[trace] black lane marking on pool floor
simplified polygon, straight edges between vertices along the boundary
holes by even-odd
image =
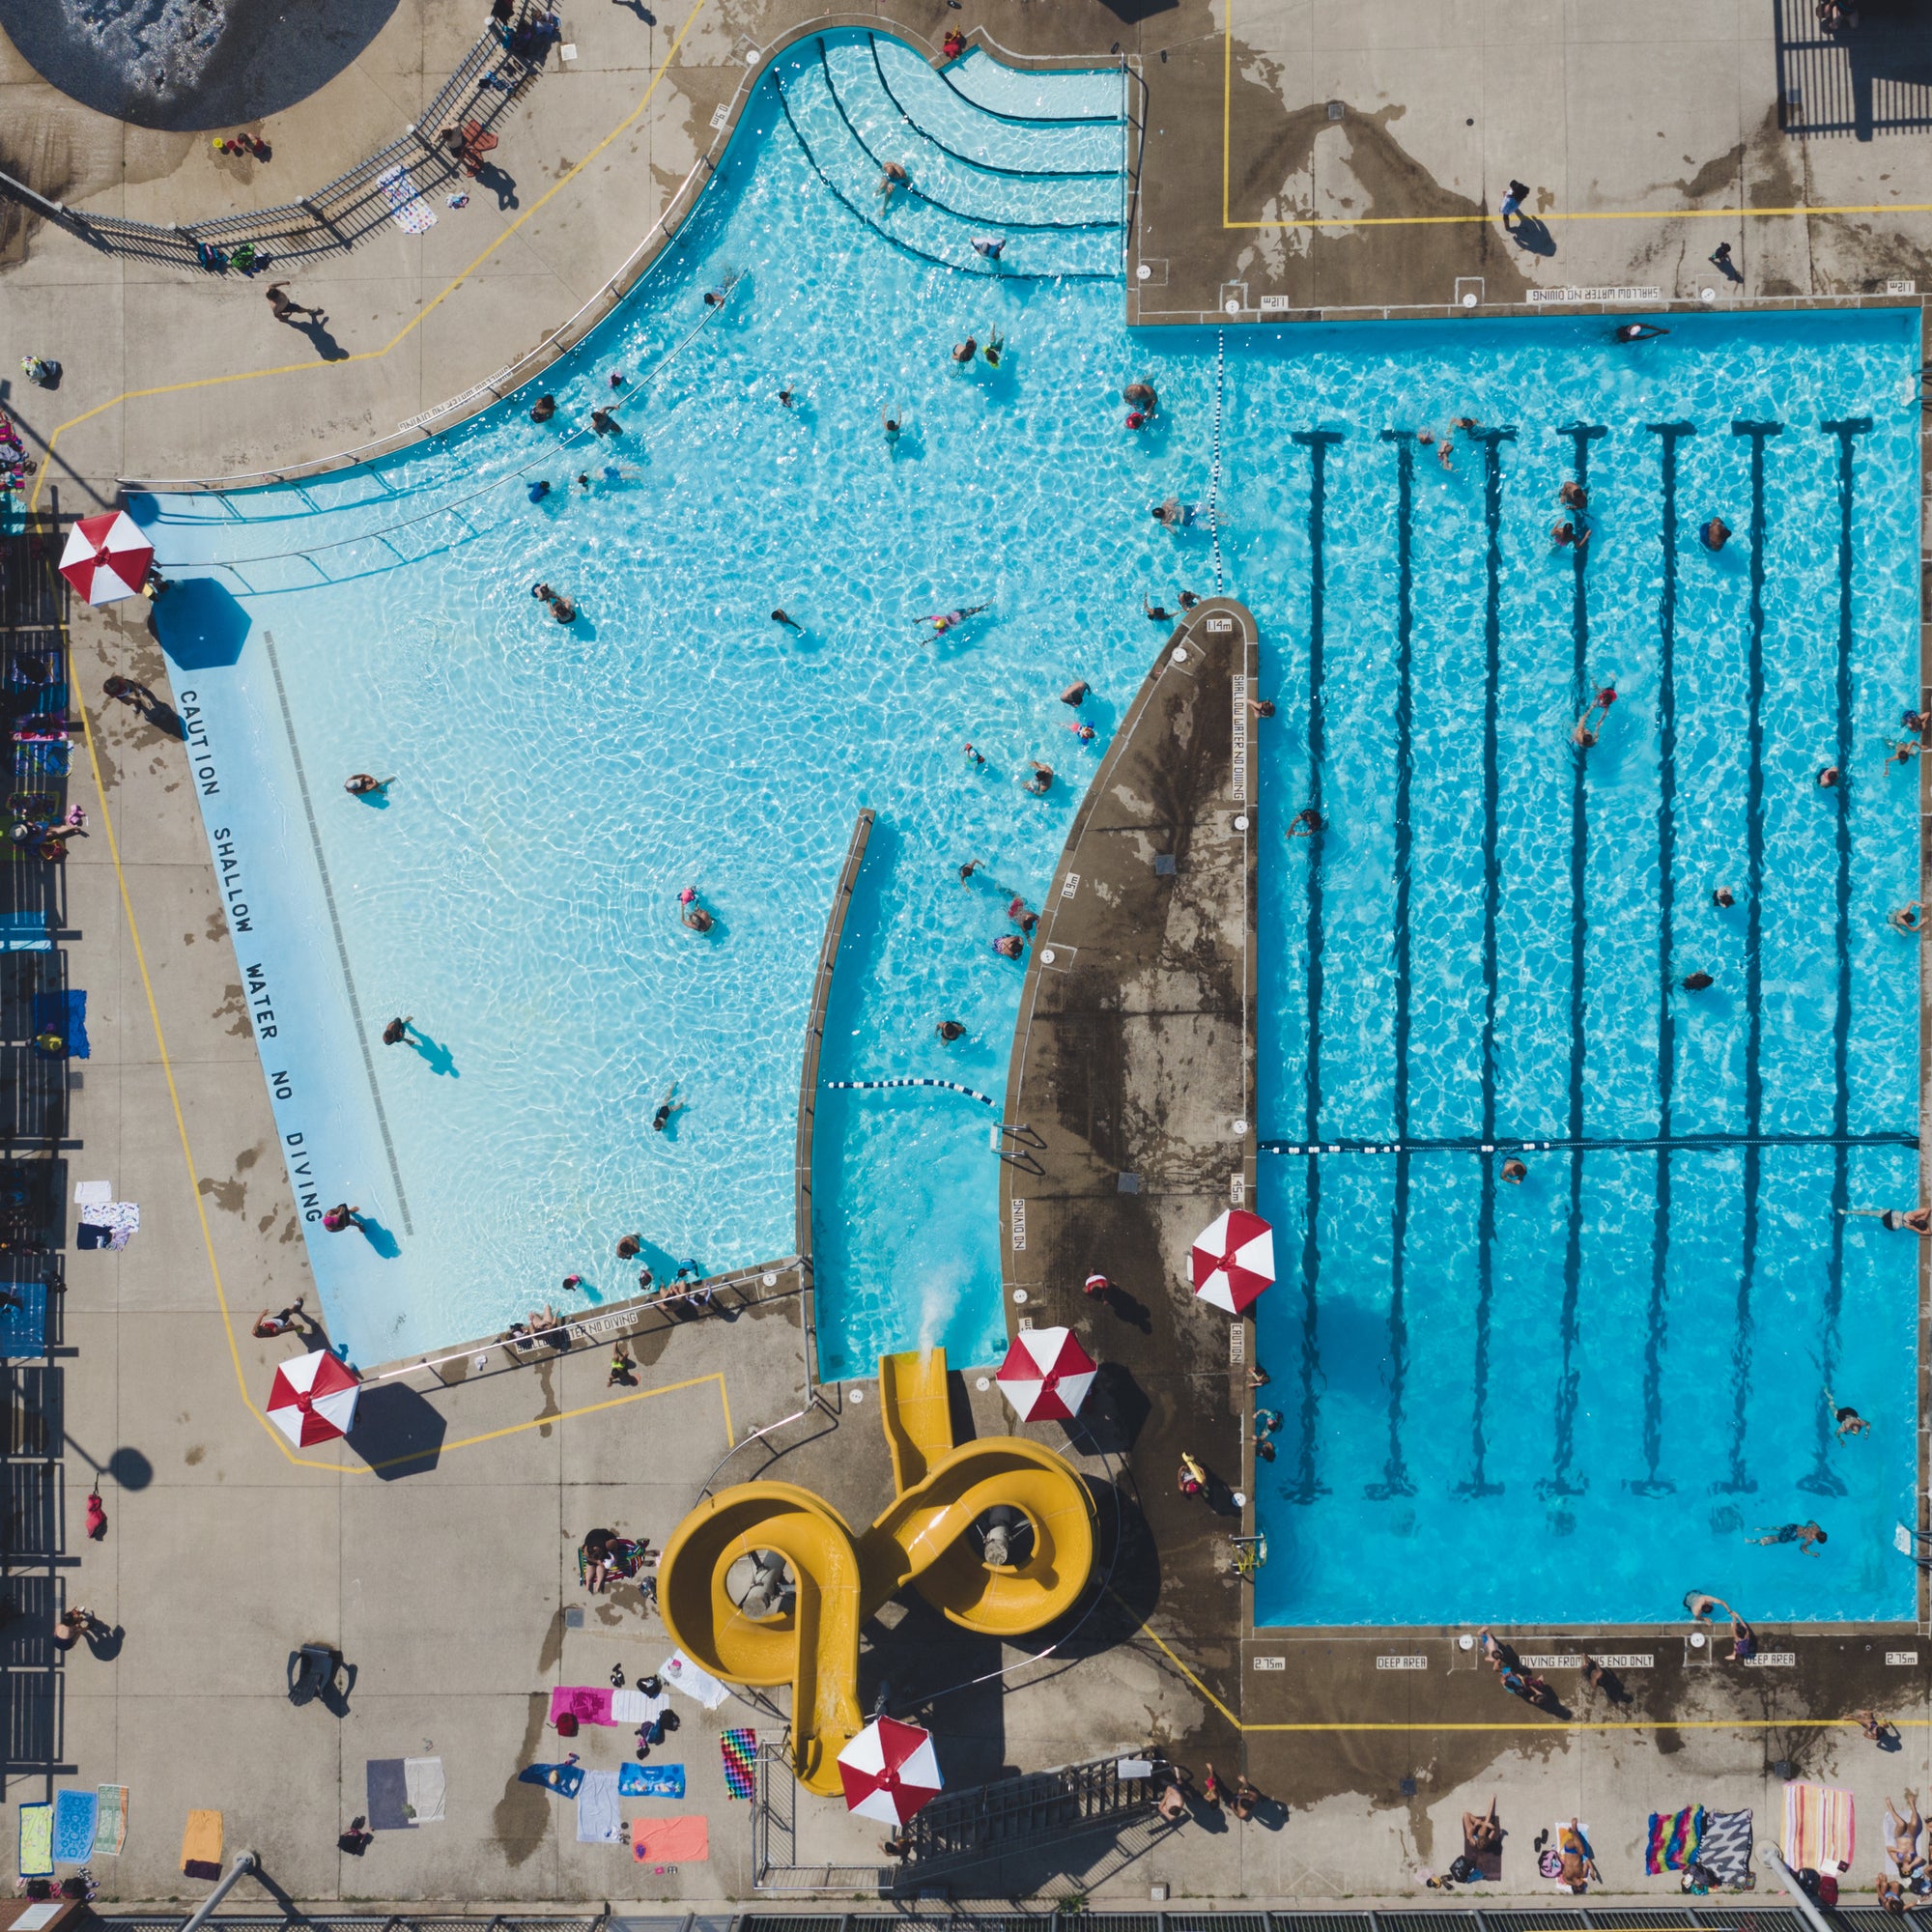
[[[1761,1131],[1763,1092],[1759,1060],[1762,1038],[1762,900],[1764,859],[1764,777],[1763,760],[1765,525],[1764,449],[1768,440],[1782,433],[1782,424],[1736,419],[1732,434],[1750,440],[1750,543],[1747,645],[1747,741],[1746,1005],[1745,1114],[1747,1137]],[[1747,1466],[1747,1404],[1754,1339],[1753,1298],[1760,1232],[1761,1164],[1757,1145],[1746,1139],[1741,1259],[1732,1359],[1732,1426],[1728,1474],[1713,1488],[1720,1493],[1751,1493],[1757,1487]]]
[[[1646,1323],[1642,1416],[1644,1476],[1626,1482],[1631,1491],[1650,1496],[1671,1492],[1676,1486],[1662,1476],[1662,1368],[1668,1338],[1667,1277],[1670,1235],[1672,1122],[1675,1053],[1673,991],[1676,752],[1675,631],[1680,529],[1677,504],[1678,442],[1696,432],[1689,422],[1677,421],[1645,425],[1648,432],[1661,438],[1661,533],[1663,572],[1659,604],[1659,795],[1657,831],[1660,861],[1658,949],[1659,1008],[1657,1060],[1659,1132],[1656,1142],[1650,1298]]]
[[[1481,1041],[1481,1120],[1485,1139],[1492,1139],[1495,1114],[1495,1052],[1497,922],[1500,880],[1497,860],[1498,813],[1498,703],[1500,673],[1500,611],[1501,442],[1516,440],[1514,428],[1502,427],[1469,433],[1484,451],[1485,580],[1482,866],[1482,968],[1484,998]],[[1494,1164],[1484,1164],[1478,1217],[1478,1286],[1473,1374],[1470,1475],[1457,1492],[1473,1495],[1498,1494],[1502,1487],[1488,1480],[1486,1434],[1493,1301],[1495,1206]]]
[[[1917,1149],[1921,1144],[1918,1134],[1903,1130],[1846,1134],[1770,1131],[1751,1136],[1739,1132],[1689,1133],[1667,1136],[1587,1136],[1577,1139],[1499,1137],[1489,1142],[1476,1135],[1414,1138],[1403,1142],[1334,1135],[1314,1143],[1287,1141],[1277,1137],[1257,1141],[1258,1152],[1293,1156],[1345,1154],[1481,1153],[1487,1155],[1580,1152],[1651,1151],[1722,1152],[1745,1148],[1828,1148],[1833,1146]]]
[[[1410,929],[1411,786],[1413,718],[1413,433],[1384,428],[1380,437],[1394,447],[1397,463],[1397,673],[1392,945],[1395,1006],[1393,1025],[1393,1117],[1398,1143],[1407,1139],[1411,939]],[[1415,1493],[1403,1447],[1408,1345],[1406,1299],[1406,1252],[1410,1202],[1409,1161],[1406,1152],[1397,1155],[1392,1210],[1392,1246],[1388,1332],[1388,1449],[1381,1481],[1365,1486],[1365,1494],[1376,1501]]]
[[[1824,1385],[1831,1388],[1835,1369],[1843,1297],[1845,1210],[1849,1204],[1849,1149],[1842,1140],[1849,1126],[1848,1057],[1852,988],[1849,939],[1851,859],[1849,779],[1853,746],[1851,649],[1853,625],[1855,438],[1872,430],[1871,416],[1825,422],[1822,430],[1837,438],[1839,518],[1838,540],[1838,616],[1835,673],[1836,740],[1833,759],[1844,777],[1834,788],[1836,988],[1833,1032],[1834,1133],[1830,1246],[1820,1314],[1819,1358]],[[1830,1451],[1837,1435],[1830,1408],[1821,1402],[1815,1417],[1814,1468],[1799,1480],[1799,1487],[1814,1493],[1842,1495],[1846,1486],[1830,1465]]]
[[[1339,431],[1293,431],[1293,441],[1308,449],[1311,464],[1309,512],[1310,561],[1308,764],[1308,806],[1316,816],[1306,842],[1306,927],[1307,963],[1304,1117],[1310,1141],[1319,1133],[1321,1101],[1321,1006],[1322,983],[1322,776],[1325,757],[1325,694],[1323,690],[1325,484],[1326,456],[1329,446],[1345,440]],[[1318,1389],[1321,1375],[1319,1324],[1321,1180],[1319,1160],[1309,1159],[1306,1174],[1306,1208],[1302,1259],[1302,1388],[1296,1470],[1286,1493],[1290,1500],[1305,1502],[1328,1492],[1317,1470]]]
[[[316,865],[319,872],[356,1037],[396,1195],[399,1215],[406,1235],[413,1232],[391,1132],[375,1074],[367,1026],[364,1022],[337,906],[272,635],[264,630],[265,652],[270,666]]]
[[[1581,1494],[1588,1482],[1574,1475],[1575,1421],[1580,1385],[1575,1358],[1578,1338],[1582,1236],[1582,1162],[1572,1162],[1568,1195],[1552,1469],[1538,1488],[1546,1496]],[[1573,746],[1570,871],[1571,920],[1570,1057],[1567,1110],[1569,1138],[1580,1141],[1584,1125],[1587,831],[1587,753]],[[1589,623],[1586,568],[1588,545],[1572,545],[1573,712],[1580,719],[1595,694],[1588,667]],[[1587,497],[1590,443],[1607,434],[1605,426],[1573,423],[1558,433],[1571,440],[1574,479]]]

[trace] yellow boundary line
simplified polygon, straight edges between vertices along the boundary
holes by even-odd
[[[1304,217],[1236,221],[1230,215],[1233,14],[1233,0],[1225,0],[1222,200],[1223,230],[1309,230],[1492,224],[1499,218],[1488,213],[1429,216]],[[1554,212],[1535,217],[1545,223],[1593,221],[1711,219],[1742,220],[1766,217],[1868,215],[1932,213],[1932,204],[1893,204],[1721,208]]]
[[[93,779],[126,922],[155,1037],[239,1393],[244,1406],[291,1465],[341,1474],[369,1474],[413,1463],[433,1463],[444,1454],[676,1392],[715,1383],[720,1397],[726,1443],[736,1445],[724,1376],[719,1372],[522,1421],[412,1454],[357,1464],[300,1457],[252,1398],[239,1350],[232,1313],[224,1288],[173,1068],[136,921],[104,784],[90,713],[79,696],[71,634],[63,618],[61,628],[71,688],[80,711]]]
[[[1137,1634],[1150,1639],[1179,1674],[1239,1733],[1469,1732],[1482,1733],[1550,1732],[1685,1729],[1747,1731],[1808,1728],[1840,1728],[1857,1721],[1851,1719],[1806,1718],[1659,1719],[1621,1720],[1566,1720],[1553,1718],[1482,1721],[1440,1721],[1425,1719],[1390,1721],[1333,1720],[1297,1722],[1244,1722],[1203,1682],[1150,1625],[1143,1622]],[[1932,1719],[1894,1719],[1897,1728],[1932,1728]]]
[[[41,492],[51,468],[53,454],[65,433],[126,402],[297,373],[342,367],[385,357],[426,321],[430,314],[523,226],[612,144],[643,115],[668,69],[708,0],[696,0],[637,105],[594,147],[508,225],[380,349],[354,353],[333,362],[288,364],[124,391],[58,426],[51,435],[26,508],[31,512],[38,508]]]

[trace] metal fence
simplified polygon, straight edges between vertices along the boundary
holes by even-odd
[[[394,140],[312,194],[286,204],[184,223],[159,224],[81,211],[46,197],[8,174],[0,173],[0,190],[104,251],[184,268],[201,268],[204,245],[230,254],[247,245],[263,258],[290,263],[350,248],[391,217],[413,197],[440,189],[458,174],[461,159],[437,139],[438,130],[451,122],[474,121],[487,131],[543,71],[544,52],[528,58],[509,52],[510,36],[545,10],[534,0],[515,0],[511,19],[489,26],[416,121]]]

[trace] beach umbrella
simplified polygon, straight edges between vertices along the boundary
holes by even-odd
[[[1199,1298],[1236,1316],[1243,1312],[1275,1278],[1271,1228],[1262,1217],[1243,1209],[1232,1209],[1224,1213],[1195,1240],[1190,1252],[1193,1289]]]
[[[1078,1412],[1093,1383],[1097,1366],[1067,1327],[1019,1330],[996,1375],[1003,1394],[1023,1421],[1066,1420]]]
[[[62,574],[89,604],[100,605],[140,592],[154,558],[153,547],[125,511],[114,511],[80,519],[72,528],[59,566]]]
[[[883,1717],[871,1722],[840,1751],[838,1761],[848,1810],[895,1826],[902,1825],[936,1796],[943,1786],[930,1733],[917,1726]]]
[[[296,1446],[305,1447],[346,1435],[353,1426],[359,1387],[355,1375],[328,1350],[316,1350],[283,1363],[277,1369],[266,1409],[270,1418]]]

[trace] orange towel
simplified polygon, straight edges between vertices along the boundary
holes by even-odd
[[[704,1815],[659,1818],[636,1818],[632,1824],[634,1857],[639,1862],[670,1863],[708,1861],[708,1822]]]
[[[201,1878],[218,1878],[221,1874],[223,1844],[223,1814],[218,1810],[192,1810],[188,1813],[182,1846],[181,1862],[184,1875]]]

